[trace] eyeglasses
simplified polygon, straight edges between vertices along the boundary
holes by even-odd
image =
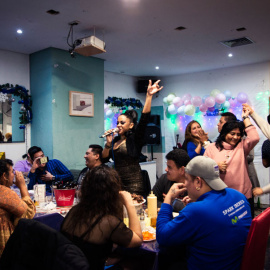
[[[121,121],[117,121],[117,125],[119,125],[119,122],[122,126],[123,125],[127,122]]]

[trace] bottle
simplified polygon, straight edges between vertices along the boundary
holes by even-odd
[[[147,198],[148,214],[149,219],[150,217],[150,223],[152,227],[156,227],[157,211],[157,198],[153,192],[152,190],[151,193]]]
[[[261,208],[260,203],[260,197],[258,197],[257,204],[257,208],[260,209]]]
[[[146,226],[145,221],[145,217],[143,211],[140,216],[140,219],[141,231],[144,231]]]

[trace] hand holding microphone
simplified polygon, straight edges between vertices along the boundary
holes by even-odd
[[[117,127],[116,128],[105,131],[104,134],[99,137],[99,138],[103,138],[114,133],[117,133],[119,130]]]

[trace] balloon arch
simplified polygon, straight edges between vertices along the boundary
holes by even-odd
[[[181,98],[172,93],[163,99],[163,102],[167,108],[166,110],[169,115],[176,115],[183,116],[185,115],[192,116],[195,114],[202,113],[208,116],[214,116],[218,115],[222,112],[230,111],[232,111],[237,108],[241,107],[241,103],[246,103],[248,100],[248,95],[243,92],[238,93],[236,97],[233,97],[230,91],[221,92],[218,88],[211,91],[210,95],[206,95],[201,98],[200,96],[194,96],[193,98],[191,94],[184,94]]]

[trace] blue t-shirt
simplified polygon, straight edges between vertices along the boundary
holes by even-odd
[[[172,209],[171,205],[163,203],[159,212],[157,222],[157,240],[160,245],[167,246],[178,246],[185,245],[188,253],[188,270],[194,269],[207,270],[225,269],[229,270],[236,269],[240,269],[241,260],[249,229],[252,220],[251,216],[250,207],[244,195],[237,191],[226,187],[223,191],[210,191],[201,196],[196,202],[188,204],[179,214],[174,220],[172,217]]]
[[[201,150],[199,154],[195,152],[195,150],[197,147],[197,145],[192,142],[188,142],[187,147],[187,152],[190,158],[191,159],[192,159],[197,156],[202,155],[203,155],[205,151],[204,147],[201,148]]]

